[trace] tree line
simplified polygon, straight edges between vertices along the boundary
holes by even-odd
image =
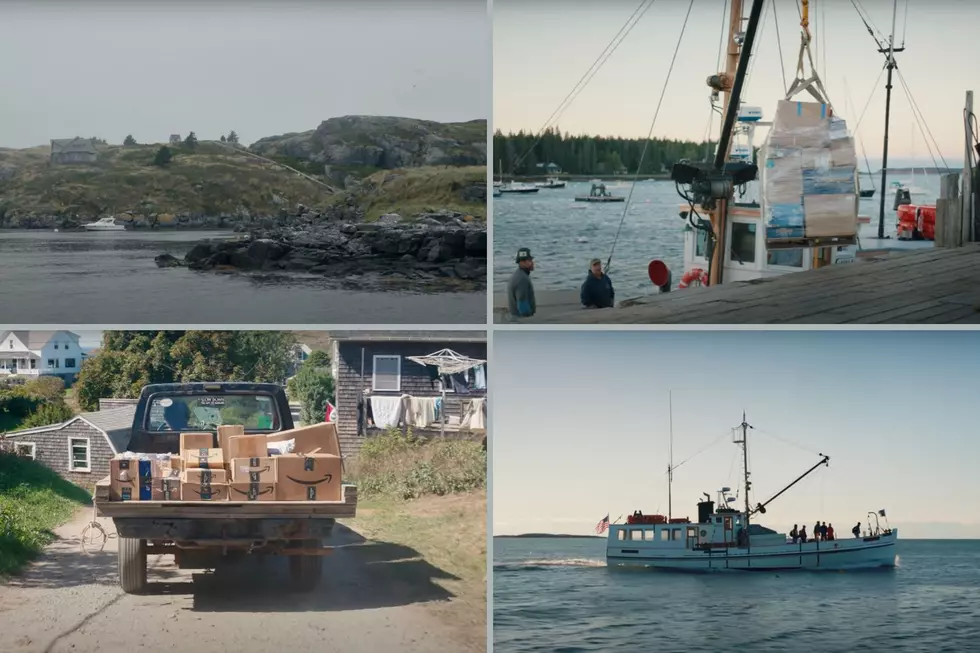
[[[579,175],[637,174],[646,139],[638,139],[586,136],[572,136],[557,129],[548,128],[539,137],[523,131],[505,134],[498,130],[494,135],[495,175],[540,175],[546,173],[538,164],[556,163],[563,173]],[[714,153],[715,142],[698,142],[651,138],[639,174],[652,175],[668,173],[673,164],[683,159],[702,160]]]

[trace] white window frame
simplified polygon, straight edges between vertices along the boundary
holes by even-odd
[[[31,460],[36,460],[36,442],[21,442],[13,441],[15,456],[17,453],[17,447],[30,447],[30,456]]]
[[[68,450],[69,455],[68,462],[68,472],[89,473],[92,471],[91,466],[91,447],[90,438],[84,437],[68,437]],[[77,468],[73,467],[74,460],[73,455],[73,442],[80,442],[84,440],[86,447],[86,464],[85,468]]]
[[[372,391],[379,392],[401,392],[402,368],[402,355],[383,354],[379,355],[375,354],[372,359]],[[377,386],[377,365],[378,359],[397,359],[398,363],[397,382],[397,388],[393,389],[379,389]]]

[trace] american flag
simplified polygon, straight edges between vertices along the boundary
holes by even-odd
[[[606,531],[609,525],[609,515],[607,515],[599,521],[595,528],[595,532],[598,534],[601,534]]]

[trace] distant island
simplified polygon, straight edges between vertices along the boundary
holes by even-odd
[[[537,538],[580,539],[605,539],[605,536],[595,535],[554,534],[542,533],[526,533],[528,534],[510,535],[495,535],[494,539],[522,539]]]

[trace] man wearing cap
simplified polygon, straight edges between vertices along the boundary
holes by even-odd
[[[585,281],[581,287],[580,297],[582,305],[588,308],[611,308],[615,305],[614,300],[615,294],[611,280],[602,270],[602,264],[600,259],[596,258],[590,262],[590,270]]]
[[[518,267],[513,274],[508,284],[508,306],[510,315],[514,317],[532,317],[536,311],[536,306],[533,285],[529,277],[534,268],[534,261],[528,248],[519,248],[516,259]]]

